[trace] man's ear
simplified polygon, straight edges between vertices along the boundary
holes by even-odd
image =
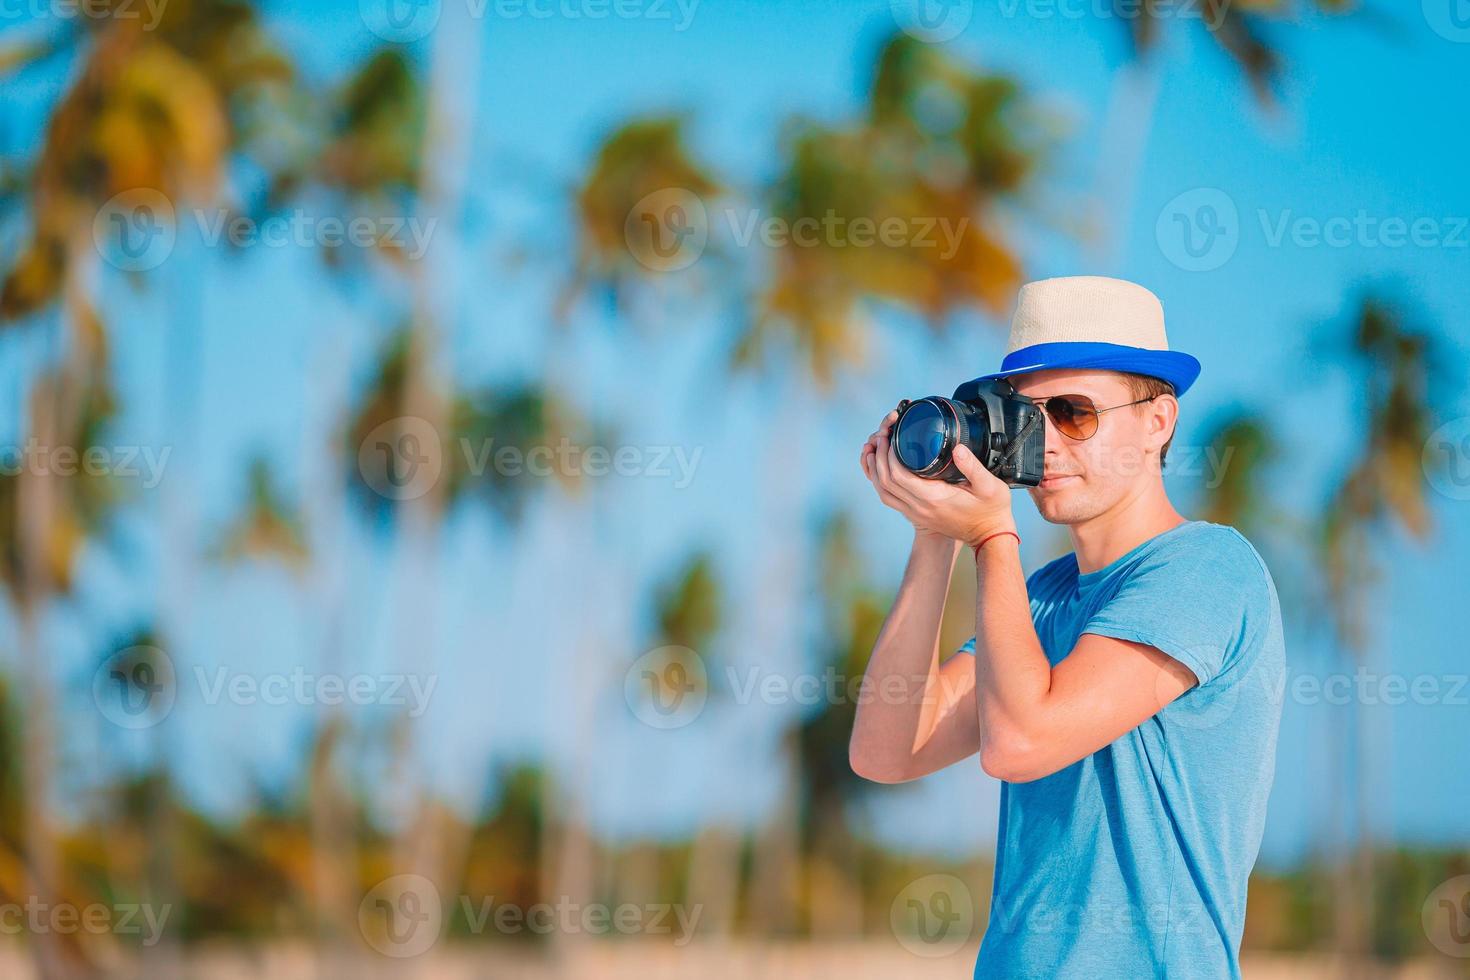
[[[1179,407],[1176,395],[1162,394],[1146,405],[1149,409],[1149,432],[1151,439],[1156,439],[1156,448],[1161,449],[1172,437],[1177,426]]]

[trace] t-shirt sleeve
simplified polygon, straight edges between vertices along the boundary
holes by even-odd
[[[1263,567],[1249,543],[1232,529],[1223,527],[1162,547],[1135,567],[1118,589],[1087,621],[1081,631],[1151,645],[1191,669],[1201,687],[1227,668],[1243,646],[1243,637],[1258,623],[1270,599]]]

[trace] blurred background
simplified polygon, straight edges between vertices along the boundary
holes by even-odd
[[[1164,300],[1171,343],[1204,362],[1169,455],[1167,484],[1185,515],[1238,526],[1266,556],[1282,596],[1289,652],[1276,783],[1249,902],[1243,964],[1247,977],[1470,975],[1470,691],[1464,607],[1470,570],[1470,417],[1465,371],[1470,300],[1470,133],[1463,124],[1470,16],[1464,1],[972,0],[369,0],[299,4],[198,0],[10,0],[0,5],[0,664],[0,973],[7,977],[342,977],[969,976],[988,911],[999,785],[971,761],[905,787],[864,784],[846,765],[857,680],[900,578],[912,534],[862,478],[858,447],[899,398],[941,393],[999,363],[1015,288],[1028,279],[1093,272],[1141,281]],[[973,572],[960,560],[941,643],[951,651],[973,632]],[[1070,549],[1017,495],[1027,570]]]

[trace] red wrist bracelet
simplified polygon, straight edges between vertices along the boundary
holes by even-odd
[[[1019,533],[1012,531],[999,531],[986,536],[973,546],[976,553],[983,547],[985,543],[994,538],[1005,535],[1010,535],[1015,537],[1019,546],[1020,542]]]

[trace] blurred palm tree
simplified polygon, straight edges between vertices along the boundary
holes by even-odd
[[[616,128],[601,144],[585,178],[574,191],[574,224],[578,246],[570,280],[558,298],[555,322],[562,323],[574,302],[590,291],[601,290],[617,307],[625,307],[630,288],[636,283],[659,279],[660,273],[642,263],[630,249],[628,221],[642,201],[660,192],[677,191],[691,194],[707,205],[722,189],[717,179],[698,163],[686,145],[686,120],[676,116],[659,116],[632,120]]]
[[[1209,460],[1218,468],[1215,481],[1204,485],[1200,519],[1235,527],[1248,537],[1261,538],[1282,518],[1266,492],[1268,472],[1280,457],[1279,438],[1266,417],[1251,411],[1236,408],[1214,419],[1202,438]]]
[[[1022,204],[1047,143],[1040,120],[1013,79],[977,71],[935,47],[899,33],[880,50],[864,119],[841,128],[798,119],[788,127],[783,170],[766,193],[768,211],[788,228],[824,228],[811,245],[790,244],[775,251],[769,280],[762,286],[754,319],[735,349],[736,363],[751,363],[772,341],[782,337],[804,355],[808,375],[824,388],[842,365],[859,363],[867,345],[865,303],[895,303],[920,314],[937,329],[949,312],[973,307],[998,316],[1007,309],[1022,278],[1021,262],[1012,250],[999,212],[1004,204]],[[850,231],[855,220],[904,230],[901,235],[864,244]]]
[[[790,754],[799,767],[798,806],[801,848],[807,875],[805,900],[812,931],[819,935],[852,935],[862,930],[862,855],[848,817],[853,804],[871,786],[853,773],[849,760],[849,746],[859,693],[856,687],[894,597],[871,586],[857,548],[855,532],[850,516],[840,511],[824,520],[818,535],[820,543],[814,590],[820,601],[819,638],[815,645],[824,696],[785,732]]]
[[[1207,32],[1211,41],[1241,69],[1258,99],[1268,101],[1284,61],[1283,55],[1264,30],[1268,23],[1299,20],[1314,10],[1331,15],[1341,15],[1352,11],[1359,5],[1353,0],[1205,0],[1200,5],[1181,5],[1148,0],[1138,8],[1139,16],[1120,18],[1136,54],[1146,54],[1157,46],[1160,32],[1167,21],[1198,21]]]
[[[228,0],[185,0],[162,7],[155,29],[146,30],[144,18],[49,18],[52,33],[39,42],[12,49],[4,60],[9,71],[49,70],[53,56],[69,57],[74,66],[47,124],[35,159],[6,165],[7,172],[24,172],[28,179],[11,188],[23,212],[26,238],[0,281],[0,322],[33,318],[61,308],[56,373],[36,385],[30,416],[31,433],[42,446],[60,446],[95,404],[106,399],[105,328],[94,291],[99,244],[94,244],[94,224],[118,195],[155,192],[179,204],[209,196],[218,182],[228,155],[245,137],[234,121],[267,85],[290,77],[287,62],[274,50],[250,6]],[[49,838],[49,681],[36,649],[35,612],[54,590],[63,588],[80,539],[67,515],[77,494],[50,475],[35,474],[22,480],[16,495],[22,544],[19,574],[29,684],[28,799],[34,812],[29,842],[42,895],[55,885],[57,871]],[[42,936],[35,945],[43,978],[64,974],[50,938]],[[149,210],[151,222],[169,218]]]
[[[1285,22],[1297,22],[1313,13],[1346,14],[1359,6],[1351,0],[1203,0],[1199,3],[1181,4],[1148,0],[1134,9],[1135,15],[1112,18],[1125,30],[1133,59],[1115,71],[1102,125],[1094,193],[1097,206],[1110,212],[1102,218],[1103,227],[1085,229],[1096,238],[1100,264],[1107,265],[1121,257],[1124,236],[1133,217],[1141,178],[1145,170],[1144,151],[1150,137],[1162,83],[1162,72],[1156,52],[1168,22],[1183,24],[1177,31],[1198,26],[1205,30],[1211,42],[1240,68],[1258,106],[1275,107],[1275,90],[1286,58],[1266,27]]]
[[[244,124],[273,89],[293,77],[289,62],[270,40],[251,5],[233,0],[181,0],[162,6],[156,28],[148,31],[144,18],[51,18],[57,32],[43,44],[27,47],[12,68],[17,71],[40,69],[58,52],[72,59],[77,66],[50,116],[37,158],[25,167],[29,236],[0,286],[0,319],[18,319],[47,309],[57,303],[69,281],[92,285],[83,272],[94,263],[93,223],[108,201],[124,192],[156,191],[178,204],[207,197],[219,183],[229,153],[247,148],[252,129]]]
[[[1358,437],[1350,440],[1353,454],[1331,493],[1316,530],[1315,555],[1324,576],[1327,606],[1339,644],[1352,666],[1372,671],[1376,665],[1367,618],[1380,574],[1374,545],[1394,526],[1423,543],[1431,529],[1426,489],[1426,463],[1422,452],[1438,411],[1431,393],[1444,390],[1445,363],[1440,344],[1432,333],[1407,325],[1401,308],[1371,294],[1361,301],[1347,329],[1329,336],[1327,354],[1350,371],[1358,410]],[[1352,819],[1346,841],[1351,850],[1339,869],[1336,912],[1336,942],[1354,971],[1366,969],[1367,944],[1377,924],[1370,803],[1379,793],[1375,760],[1390,732],[1384,729],[1370,736],[1367,706],[1359,696],[1350,711],[1339,712],[1344,784],[1351,779]],[[1339,813],[1338,826],[1349,826],[1344,813]]]
[[[1353,665],[1371,669],[1371,639],[1366,628],[1366,613],[1378,571],[1371,542],[1394,523],[1421,541],[1429,532],[1422,449],[1433,426],[1434,408],[1429,397],[1442,371],[1439,348],[1429,333],[1408,328],[1394,306],[1371,296],[1362,301],[1348,330],[1332,334],[1316,353],[1326,363],[1347,364],[1360,417],[1356,425],[1361,434],[1349,440],[1355,454],[1329,495],[1328,504],[1302,538],[1325,593],[1325,603],[1339,645]],[[1373,845],[1368,812],[1378,781],[1368,743],[1366,706],[1358,698],[1350,711],[1337,712],[1339,757],[1334,799],[1335,821],[1348,848],[1338,864],[1334,906],[1336,942],[1348,971],[1365,969],[1368,940],[1376,920]],[[1202,518],[1239,527],[1255,539],[1269,541],[1296,529],[1289,516],[1274,508],[1263,490],[1269,469],[1280,453],[1278,439],[1263,416],[1236,410],[1221,416],[1206,435],[1205,443],[1222,466],[1217,484],[1205,488]],[[1352,420],[1351,408],[1342,417]]]
[[[257,454],[247,465],[246,496],[240,511],[227,527],[215,552],[216,559],[224,563],[235,563],[245,561],[278,561],[291,571],[300,570],[309,556],[305,531],[300,517],[285,499],[267,458]]]
[[[841,369],[862,362],[872,324],[863,309],[870,304],[896,304],[921,315],[936,330],[946,326],[953,312],[968,309],[998,315],[1008,306],[1023,277],[1021,262],[1008,245],[1009,231],[1000,214],[1005,206],[1028,207],[1048,144],[1044,122],[1012,79],[980,72],[936,48],[899,33],[879,50],[865,116],[848,127],[830,128],[799,120],[790,127],[784,167],[766,194],[772,213],[790,224],[868,218],[878,225],[895,220],[908,232],[895,243],[856,247],[841,233],[819,236],[814,246],[780,248],[754,302],[757,312],[734,348],[735,365],[756,365],[771,348],[800,355],[798,372],[785,372],[787,391],[770,400],[782,438],[768,440],[764,473],[779,513],[766,521],[775,542],[761,603],[776,626],[797,623],[809,533],[798,517],[803,501],[789,490],[788,466],[802,455],[801,407],[816,393],[826,392]],[[780,814],[756,855],[761,912],[773,925],[791,917],[784,899],[792,890],[783,856],[807,838],[800,805]],[[801,773],[800,761],[788,757],[786,769]],[[792,640],[783,634],[774,638],[776,650]],[[940,245],[943,228],[952,236],[947,247]]]
[[[339,775],[338,751],[347,734],[347,721],[340,705],[326,705],[312,723],[303,775],[307,834],[286,815],[270,822],[262,857],[275,865],[275,872],[311,902],[316,935],[319,975],[334,976],[346,968],[341,946],[355,901],[356,877],[354,872],[356,839],[350,806]],[[314,606],[314,597],[298,587],[312,560],[303,518],[285,497],[267,458],[257,455],[249,461],[246,473],[246,494],[239,511],[224,529],[213,557],[223,563],[269,562],[281,565],[292,577],[306,609]],[[322,668],[330,674],[340,665],[330,662],[330,651],[324,653]]]
[[[725,590],[710,552],[702,549],[690,553],[653,591],[655,632],[647,647],[660,653],[660,661],[649,665],[648,675],[661,685],[677,680],[681,690],[649,691],[649,695],[667,704],[676,697],[714,695],[710,675],[715,665],[715,648],[724,622]],[[687,860],[686,901],[697,904],[703,911],[702,930],[711,935],[727,935],[733,927],[740,888],[740,837],[727,823],[716,816],[705,821],[696,832]],[[634,859],[655,863],[657,854],[640,848]],[[646,881],[655,877],[656,868],[646,868],[635,878]],[[719,771],[713,764],[699,774],[707,779]],[[628,897],[634,901],[648,901],[647,895]]]
[[[118,497],[115,484],[86,466],[71,473],[54,462],[56,453],[71,449],[79,460],[99,451],[106,456],[105,431],[116,410],[111,390],[92,365],[69,364],[42,374],[31,387],[28,417],[30,441],[24,465],[0,475],[0,546],[4,547],[2,577],[18,622],[18,642],[25,696],[22,731],[25,816],[23,846],[32,894],[50,898],[61,892],[65,875],[54,838],[52,776],[56,766],[52,675],[39,620],[52,600],[72,593],[80,554],[88,539],[103,533]],[[73,971],[64,958],[66,944],[52,935],[38,935],[33,944],[41,977],[66,977]],[[43,455],[30,457],[32,443]]]
[[[462,867],[462,895],[494,895],[506,904],[527,908],[552,898],[541,890],[541,865],[549,860],[547,835],[548,817],[544,810],[546,772],[538,766],[524,763],[497,770],[491,778],[482,812],[469,837]]]
[[[809,246],[789,242],[768,257],[740,257],[749,266],[719,279],[750,291],[742,300],[750,310],[732,347],[732,368],[754,367],[772,350],[800,352],[797,371],[783,373],[788,391],[768,400],[784,422],[808,400],[808,387],[824,391],[842,368],[860,362],[871,324],[864,309],[868,304],[897,303],[941,328],[951,312],[974,308],[998,315],[1009,303],[1023,275],[999,212],[1004,205],[1026,205],[1048,141],[1043,122],[1011,79],[978,71],[935,47],[898,33],[880,47],[865,115],[844,127],[792,120],[777,178],[752,194],[756,219],[775,218],[789,228],[832,228]],[[674,275],[642,262],[627,232],[629,217],[648,195],[673,188],[692,194],[707,206],[724,183],[701,167],[685,144],[682,120],[639,120],[613,132],[578,192],[578,256],[569,293],[575,297],[591,282],[602,282],[618,297],[634,282],[661,282]],[[804,503],[783,478],[789,458],[800,455],[800,435],[782,423],[783,439],[768,441],[765,471],[775,513],[764,522],[772,541],[769,563],[761,576],[761,648],[779,652],[796,644],[800,583],[809,533],[796,518]],[[796,893],[790,867],[804,837],[792,786],[789,800],[756,847],[757,916],[773,928],[791,921],[789,902]],[[871,221],[876,229],[896,220],[906,231],[900,242],[851,247],[851,221]],[[796,740],[786,741],[786,770],[800,773]],[[698,262],[723,261],[718,242],[712,241]]]

